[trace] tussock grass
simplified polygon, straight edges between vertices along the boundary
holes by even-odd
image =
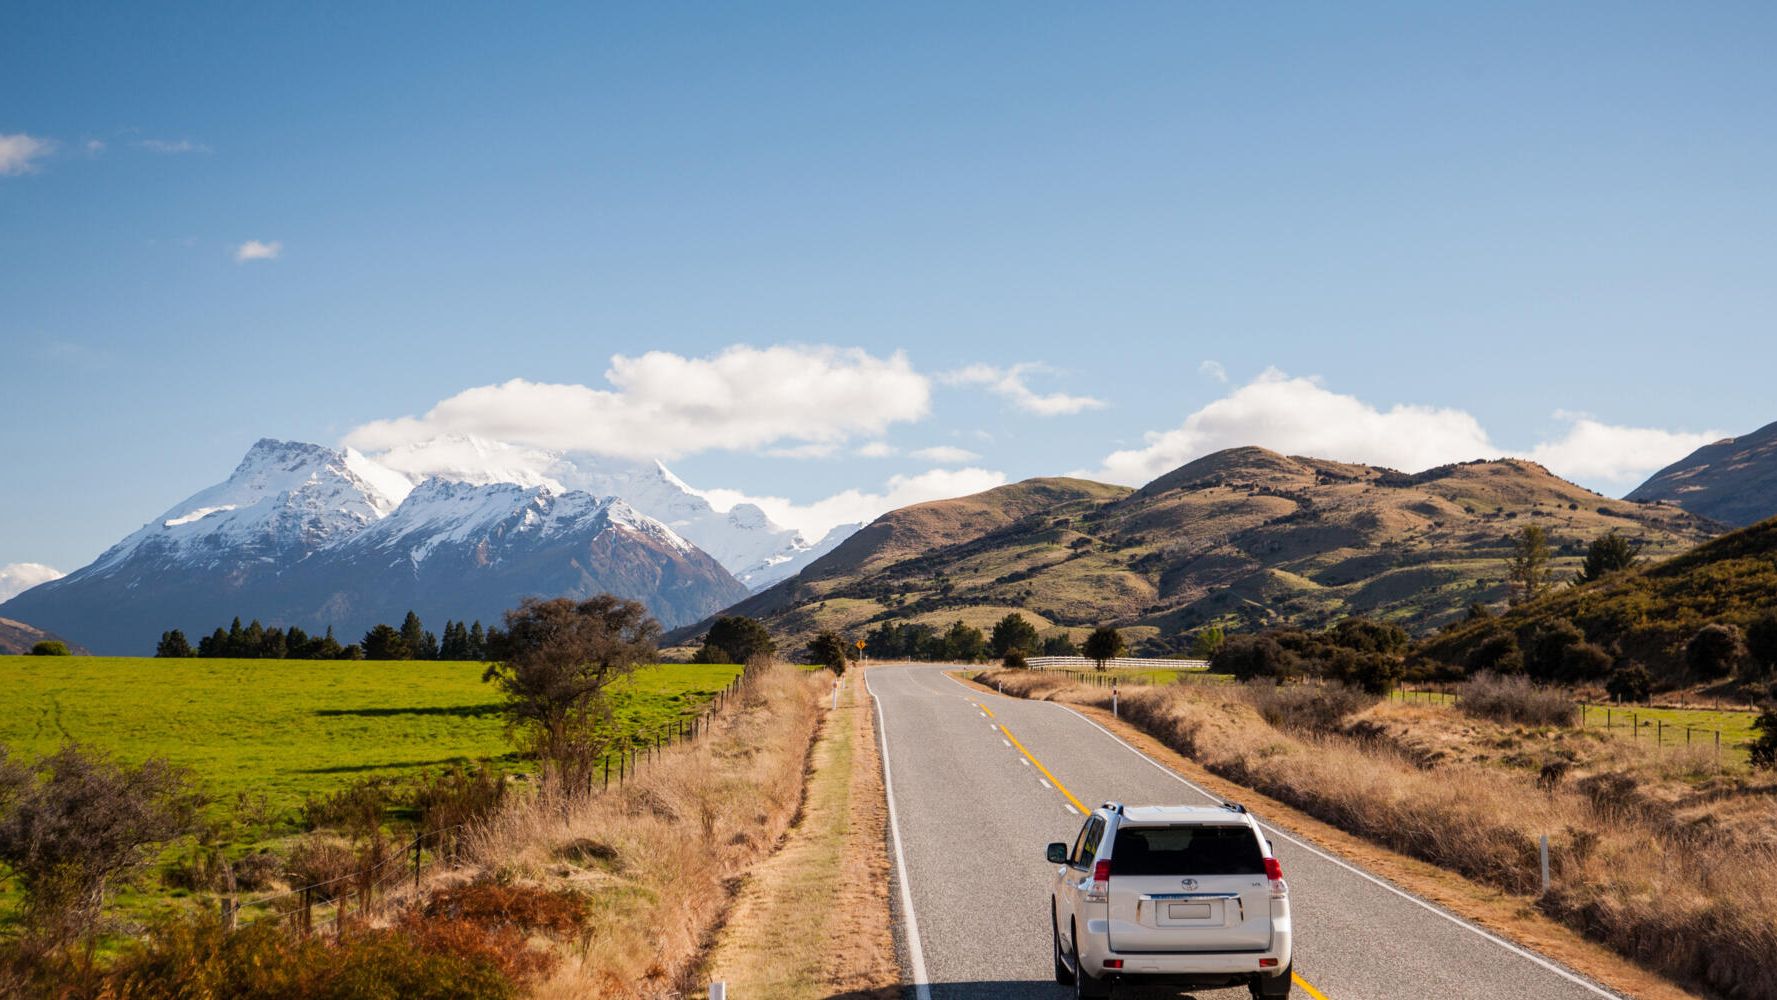
[[[541,794],[510,806],[464,838],[472,880],[571,887],[587,895],[588,919],[576,938],[556,944],[562,962],[535,990],[535,997],[677,997],[692,987],[697,961],[726,909],[737,877],[772,849],[792,822],[801,800],[806,761],[831,676],[775,665],[756,670],[741,696],[718,720],[709,739],[673,748],[641,766],[637,781],[601,794]]]
[[[1457,706],[1464,713],[1475,717],[1531,726],[1572,726],[1577,719],[1580,709],[1578,703],[1565,691],[1536,685],[1529,678],[1521,676],[1505,676],[1483,671],[1464,683]]]
[[[1554,885],[1535,902],[1545,913],[1680,983],[1737,1000],[1777,996],[1777,968],[1767,958],[1777,950],[1777,850],[1770,835],[1775,824],[1747,834],[1706,822],[1681,822],[1642,786],[1664,769],[1720,767],[1697,758],[1635,764],[1632,748],[1611,744],[1617,766],[1539,790],[1534,772],[1452,760],[1425,767],[1383,741],[1290,731],[1269,725],[1241,691],[1200,687],[1130,690],[1121,696],[1121,717],[1216,773],[1376,843],[1519,895],[1539,896],[1538,837],[1550,836]],[[1012,672],[995,672],[978,679],[1003,683],[1006,693],[1109,707],[1109,692],[1030,682]]]

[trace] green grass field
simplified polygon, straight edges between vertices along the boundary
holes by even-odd
[[[499,692],[482,680],[483,664],[455,662],[254,660],[4,656],[0,658],[0,743],[16,754],[47,754],[70,740],[103,749],[131,762],[157,755],[191,770],[198,786],[221,811],[234,805],[237,795],[262,796],[280,821],[275,829],[233,845],[236,852],[278,841],[296,829],[297,809],[307,796],[328,793],[370,775],[400,778],[458,763],[494,760],[518,768],[499,710]],[[620,683],[612,695],[613,715],[621,732],[639,744],[673,728],[741,674],[740,666],[663,664],[646,667]],[[138,921],[191,902],[186,892],[166,890],[152,877],[119,893],[110,910]],[[14,922],[18,893],[0,869],[0,934]]]
[[[481,680],[483,665],[457,662],[255,660],[0,656],[0,742],[16,752],[45,753],[70,740],[102,748],[134,762],[155,755],[192,769],[202,789],[218,802],[232,802],[238,793],[263,794],[276,810],[294,809],[307,795],[327,792],[368,775],[404,776],[456,763],[508,757],[512,748],[499,711],[499,692]],[[645,668],[623,682],[613,695],[613,709],[622,731],[638,735],[667,730],[740,674],[740,666],[667,664]]]
[[[1614,737],[1642,741],[1649,745],[1676,746],[1688,744],[1714,746],[1718,731],[1724,758],[1743,762],[1748,759],[1747,745],[1758,736],[1751,726],[1758,714],[1753,712],[1720,710],[1653,708],[1629,705],[1598,706],[1589,704],[1584,710],[1586,725],[1591,728],[1605,730]]]

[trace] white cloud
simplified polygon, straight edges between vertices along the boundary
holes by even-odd
[[[1536,444],[1526,456],[1566,477],[1582,481],[1600,481],[1616,485],[1637,485],[1650,474],[1725,436],[1722,432],[1685,433],[1653,428],[1636,428],[1605,424],[1588,415],[1557,411],[1555,418],[1569,422],[1566,433],[1557,439]]]
[[[1047,366],[1035,363],[1020,363],[1004,369],[984,364],[975,364],[943,374],[942,379],[950,385],[979,385],[1011,401],[1015,407],[1026,412],[1044,416],[1073,415],[1086,410],[1103,408],[1106,404],[1098,399],[1059,392],[1047,394],[1037,393],[1026,384],[1025,377],[1030,374],[1053,373]]]
[[[210,153],[212,148],[203,144],[195,143],[188,139],[171,140],[152,138],[139,140],[134,144],[139,148],[155,153],[171,155],[191,153]]]
[[[52,152],[55,147],[53,140],[34,137],[24,133],[0,134],[0,176],[25,174],[37,169],[36,161]]]
[[[0,566],[0,601],[8,600],[22,592],[43,583],[63,577],[64,573],[47,565],[38,563],[24,562]]]
[[[90,155],[96,155],[104,151],[106,144],[103,140],[97,139],[87,139],[84,144],[84,149]]]
[[[839,445],[831,442],[814,442],[795,446],[768,448],[762,453],[769,457],[795,459],[822,459],[831,457],[839,451]]]
[[[895,447],[883,441],[875,441],[864,444],[855,450],[855,454],[860,457],[871,458],[884,458],[896,455],[898,451]]]
[[[1225,368],[1222,364],[1214,360],[1203,360],[1199,366],[1199,372],[1223,384],[1229,382],[1229,377]]]
[[[244,262],[259,260],[272,260],[278,258],[281,254],[282,246],[281,241],[272,241],[248,240],[237,247],[235,251],[235,261]]]
[[[921,460],[950,465],[956,465],[976,460],[981,457],[978,453],[954,446],[940,445],[920,449],[909,452],[910,456]]]
[[[1402,404],[1383,410],[1357,398],[1328,390],[1315,378],[1293,377],[1273,369],[1189,415],[1177,429],[1146,434],[1144,447],[1111,453],[1099,469],[1086,475],[1137,486],[1199,457],[1225,448],[1254,445],[1280,452],[1417,471],[1453,462],[1513,455],[1539,461],[1556,474],[1600,488],[1632,487],[1647,475],[1720,435],[1714,432],[1695,434],[1608,425],[1580,415],[1558,411],[1555,417],[1568,425],[1562,437],[1519,450],[1497,446],[1474,416],[1458,409]]]
[[[972,467],[959,469],[935,469],[915,475],[891,477],[879,493],[851,489],[808,504],[799,504],[781,497],[759,497],[728,489],[697,490],[717,511],[727,511],[740,502],[758,505],[773,522],[798,530],[809,540],[818,540],[834,527],[842,524],[865,523],[888,511],[912,504],[973,494],[1005,484],[1007,477],[1001,472]]]
[[[710,450],[751,451],[802,444],[838,445],[855,435],[879,435],[893,423],[922,419],[930,409],[930,383],[899,353],[880,359],[861,350],[821,346],[776,346],[762,349],[741,345],[707,358],[690,358],[667,352],[613,357],[605,377],[611,389],[518,380],[469,389],[442,401],[422,416],[376,421],[352,430],[344,442],[367,452],[380,452],[447,434],[472,435],[524,446],[642,459],[667,459]]]

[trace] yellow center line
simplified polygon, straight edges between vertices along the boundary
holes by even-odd
[[[1000,725],[1000,730],[1019,752],[1044,774],[1062,794],[1084,815],[1090,814],[1091,810],[1086,807],[1046,767],[1043,763],[1032,755],[1007,727]]]
[[[1023,756],[1032,764],[1084,815],[1090,815],[1091,811],[1030,752],[1007,727],[1002,724],[997,728]],[[1292,972],[1292,981],[1314,1000],[1330,1000],[1327,996],[1307,981],[1299,974]]]
[[[1295,984],[1307,993],[1314,1000],[1329,1000],[1326,996],[1298,974],[1292,973],[1292,978]]]
[[[984,704],[976,703],[976,706],[990,718],[994,717],[995,713]]]

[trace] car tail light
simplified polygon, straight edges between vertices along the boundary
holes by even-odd
[[[1085,897],[1091,901],[1104,901],[1108,899],[1108,882],[1110,875],[1110,862],[1106,860],[1099,860],[1094,867],[1091,884]]]
[[[1275,857],[1265,857],[1264,862],[1265,871],[1269,881],[1270,895],[1273,899],[1287,898],[1287,886],[1283,879],[1281,864]]]
[[[1272,968],[1277,967],[1279,963],[1279,959],[1275,958],[1261,958],[1258,965],[1262,968]]]
[[[1124,966],[1124,960],[1120,959],[1105,959],[1103,963],[1103,967],[1109,969],[1114,969],[1121,970]]]

